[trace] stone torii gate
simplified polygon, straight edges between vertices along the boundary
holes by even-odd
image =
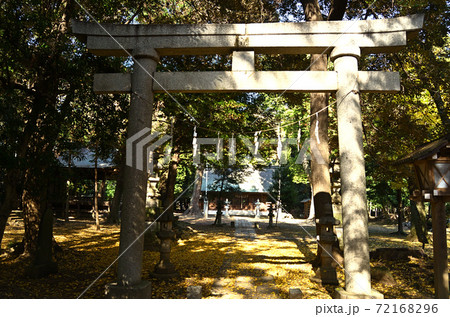
[[[371,290],[368,236],[368,217],[366,203],[366,184],[363,149],[362,125],[359,93],[370,92],[397,92],[401,89],[399,73],[388,72],[358,71],[358,60],[362,54],[395,52],[406,46],[408,37],[417,33],[423,26],[423,14],[383,20],[248,24],[160,25],[112,25],[72,21],[72,32],[85,41],[90,52],[104,56],[133,56],[135,65],[133,73],[107,74],[96,74],[94,78],[94,90],[98,93],[131,93],[131,104],[129,112],[128,137],[132,136],[146,128],[151,130],[152,106],[154,93],[165,92],[205,93],[212,92],[336,92],[339,146],[341,172],[344,243],[345,289],[337,292],[337,298],[381,298],[382,295]],[[129,166],[125,166],[125,178],[133,180],[133,185],[124,188],[120,242],[117,283],[109,286],[110,296],[117,298],[149,298],[151,294],[150,283],[141,279],[143,248],[143,237],[138,238],[145,228],[145,202],[147,182],[147,173]],[[330,54],[330,58],[334,63],[334,71],[254,71],[254,54]],[[175,55],[204,55],[209,54],[232,54],[232,70],[209,72],[155,72],[160,56]]]

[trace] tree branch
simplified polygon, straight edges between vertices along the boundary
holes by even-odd
[[[346,9],[348,1],[349,0],[332,0],[330,12],[328,17],[328,21],[333,21],[342,20],[344,16]]]

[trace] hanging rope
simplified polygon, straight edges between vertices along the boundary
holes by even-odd
[[[282,147],[281,127],[281,122],[278,126],[277,131],[277,136],[278,140],[277,145],[277,156],[279,161],[281,161]]]
[[[174,117],[171,117],[171,134],[172,138],[171,139],[170,147],[171,151],[173,149],[174,129]]]
[[[193,135],[193,155],[196,156],[198,151],[197,138],[197,131],[196,133],[197,126],[194,126]]]
[[[230,150],[229,163],[230,165],[234,165],[236,162],[236,141],[234,137],[234,133],[232,133],[232,136],[229,142],[229,152]]]
[[[316,141],[317,139],[317,144],[320,144],[319,131],[319,122],[318,113],[315,114],[316,118],[315,133]]]
[[[220,158],[221,160],[222,154],[222,140],[220,138],[220,132],[218,132],[217,134],[217,138],[216,153],[218,161]]]

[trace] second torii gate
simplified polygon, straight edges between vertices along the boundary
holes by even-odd
[[[96,74],[94,78],[94,90],[98,93],[131,93],[131,106],[129,112],[128,137],[136,135],[144,129],[151,129],[152,105],[155,92],[175,92],[198,93],[215,92],[336,92],[339,146],[341,171],[344,243],[345,289],[337,292],[337,298],[382,298],[381,294],[371,290],[368,236],[368,216],[366,208],[366,182],[364,162],[361,114],[359,92],[397,92],[401,89],[399,73],[363,71],[358,71],[358,60],[362,54],[388,52],[395,52],[406,46],[408,37],[417,33],[423,26],[423,14],[413,16],[382,20],[247,24],[161,25],[111,25],[72,21],[72,32],[87,42],[87,48],[94,54],[106,56],[133,56],[135,63],[133,74]],[[143,238],[138,238],[145,228],[145,203],[147,180],[147,173],[130,166],[125,166],[125,178],[133,180],[133,185],[124,188],[120,242],[117,284],[111,288],[114,297],[129,298],[148,298],[151,294],[151,284],[141,279],[143,248]],[[334,71],[254,71],[254,54],[315,54],[326,53],[334,63]],[[160,56],[180,55],[232,54],[232,70],[209,72],[155,72]]]

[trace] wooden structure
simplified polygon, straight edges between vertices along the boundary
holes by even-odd
[[[58,161],[62,166],[55,171],[55,176],[51,185],[50,190],[51,203],[53,208],[57,213],[75,211],[78,217],[87,212],[91,213],[94,207],[94,188],[95,172],[94,153],[87,149],[82,149],[79,156],[70,158],[68,160],[58,157]],[[98,192],[98,204],[99,210],[110,211],[110,201],[106,199],[106,180],[117,180],[118,171],[117,167],[109,160],[104,160],[98,159],[97,170],[97,177],[100,184]],[[70,192],[68,186],[68,182],[74,183],[77,187],[84,183],[88,186],[85,194],[75,193]],[[67,214],[62,216],[68,216]]]
[[[447,244],[447,236],[446,231],[447,221],[445,203],[450,201],[450,135],[420,146],[414,151],[395,163],[397,164],[413,164],[417,181],[418,190],[414,191],[412,199],[420,201],[427,201],[431,203],[432,217],[433,241],[434,271],[434,278],[436,297],[449,299],[449,286]]]

